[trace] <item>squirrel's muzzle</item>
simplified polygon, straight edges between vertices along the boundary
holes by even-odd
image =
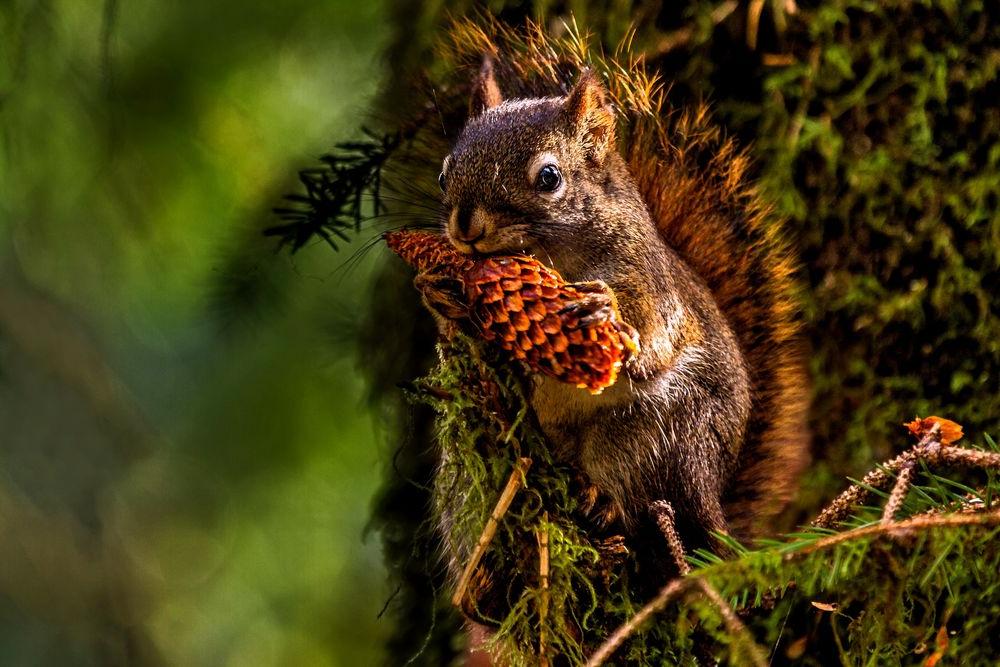
[[[489,224],[488,215],[479,206],[472,209],[463,209],[455,206],[449,217],[448,228],[448,234],[453,241],[471,245],[487,235]]]

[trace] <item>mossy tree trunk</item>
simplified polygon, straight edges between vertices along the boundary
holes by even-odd
[[[1000,386],[1000,115],[991,86],[997,77],[1000,27],[982,2],[875,3],[843,0],[817,6],[791,3],[493,3],[490,8],[504,21],[519,25],[527,15],[541,15],[550,26],[573,13],[580,28],[590,31],[611,48],[635,22],[634,48],[643,50],[671,88],[670,97],[677,105],[708,97],[720,122],[754,150],[760,182],[781,213],[789,218],[795,247],[806,269],[804,297],[812,347],[814,464],[792,520],[804,520],[843,486],[846,475],[858,475],[902,447],[901,420],[915,413],[939,412],[963,423],[970,434],[994,433],[999,423],[996,400]],[[391,652],[396,663],[418,654],[421,664],[439,664],[454,654],[455,615],[440,602],[435,539],[426,522],[435,459],[429,410],[405,403],[395,383],[421,375],[431,365],[433,329],[409,291],[408,278],[396,264],[385,268],[376,290],[363,345],[379,340],[380,355],[369,354],[373,399],[386,403],[396,416],[398,446],[375,514],[400,591],[391,606],[398,625]],[[389,54],[388,80],[377,117],[390,125],[399,121],[400,100],[418,98],[422,67],[434,67],[430,44],[443,28],[445,12],[466,13],[470,3],[454,2],[431,8],[420,2],[395,2],[397,35]],[[845,566],[834,575],[846,580],[852,571]]]

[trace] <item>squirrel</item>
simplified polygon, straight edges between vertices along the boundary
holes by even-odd
[[[796,325],[792,268],[780,243],[764,224],[770,214],[745,179],[747,157],[705,129],[703,109],[671,121],[675,136],[654,112],[629,127],[620,153],[618,120],[606,86],[588,69],[565,95],[503,99],[493,58],[486,58],[472,87],[469,119],[442,164],[440,175],[444,233],[458,251],[468,254],[529,254],[548,264],[569,281],[588,285],[576,307],[588,318],[607,317],[615,300],[623,319],[637,329],[642,350],[627,363],[617,383],[597,396],[541,375],[532,380],[529,403],[556,456],[578,467],[606,504],[606,521],[618,521],[628,532],[653,523],[664,500],[672,506],[679,533],[694,544],[710,544],[712,531],[746,537],[760,533],[789,499],[807,459],[806,409],[809,391]],[[419,277],[417,285],[442,330],[463,316],[447,286]]]

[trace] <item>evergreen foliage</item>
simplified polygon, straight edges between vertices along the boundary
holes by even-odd
[[[274,208],[274,212],[283,220],[283,224],[271,226],[264,230],[264,235],[278,237],[282,245],[289,244],[292,252],[299,250],[309,241],[318,236],[335,250],[339,249],[335,237],[342,243],[351,241],[346,232],[359,232],[363,220],[375,218],[386,210],[381,198],[381,168],[400,142],[400,136],[388,135],[381,137],[367,131],[365,140],[337,144],[336,151],[321,158],[322,167],[305,169],[299,172],[299,179],[305,193],[286,195],[286,206]],[[365,214],[365,195],[371,198],[370,213]]]

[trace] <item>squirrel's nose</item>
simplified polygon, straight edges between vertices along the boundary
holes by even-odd
[[[449,231],[454,239],[468,243],[473,243],[483,237],[486,233],[486,216],[480,208],[476,208],[470,211],[456,208],[452,211],[449,221]]]

